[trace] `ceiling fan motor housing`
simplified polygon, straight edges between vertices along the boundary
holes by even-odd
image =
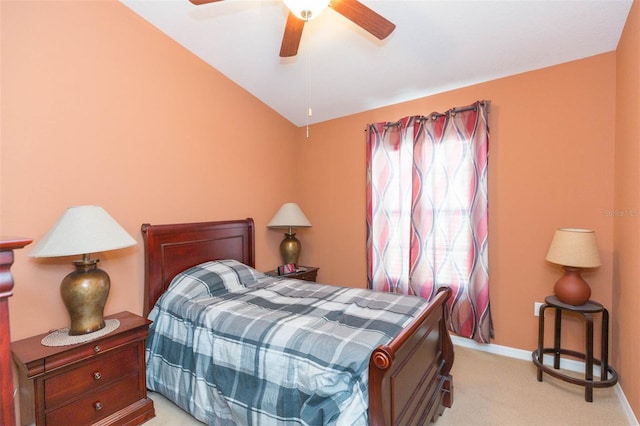
[[[305,21],[308,21],[318,16],[329,4],[329,0],[284,0],[285,4],[290,11],[299,18]]]

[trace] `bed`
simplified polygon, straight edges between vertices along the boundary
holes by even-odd
[[[429,303],[420,302],[423,306],[388,339],[382,341],[363,355],[358,355],[364,370],[364,424],[375,425],[421,425],[436,421],[446,407],[451,407],[453,402],[453,389],[451,372],[454,356],[452,343],[446,327],[445,306],[451,291],[443,288]],[[255,233],[253,219],[158,225],[143,224],[141,229],[145,247],[145,289],[144,314],[152,316],[163,310],[162,301],[171,300],[168,295],[184,273],[207,262],[217,265],[221,263],[248,265],[250,271],[255,265]],[[228,293],[238,293],[232,297],[248,297],[248,292],[276,291],[265,298],[267,304],[283,296],[278,292],[291,290],[307,295],[326,288],[337,288],[346,294],[356,291],[359,301],[363,292],[379,297],[396,297],[363,289],[351,289],[293,280],[286,281],[268,276],[266,282],[258,276],[255,282],[238,291],[226,291],[223,296],[226,304],[220,312],[228,315],[235,302]],[[358,424],[352,417],[341,415],[337,420],[319,416],[310,421],[289,422],[269,414],[259,413],[262,417],[256,416],[242,422],[257,424]],[[147,346],[147,362],[149,367],[150,359],[161,358],[152,347],[165,346],[166,351],[190,359],[195,356],[181,347],[167,348],[172,339],[164,336],[162,345],[148,343],[160,340],[160,331],[151,330]],[[187,394],[213,380],[204,380],[196,373],[191,371],[188,375],[195,382],[179,385]],[[159,381],[154,375],[166,375],[167,366],[163,364],[162,368],[148,368],[147,382],[151,390],[162,391],[152,387]],[[202,391],[211,395],[211,405],[222,406],[226,403],[220,395],[222,387],[208,385],[213,388]],[[175,392],[167,397],[188,411],[185,401],[192,397]],[[222,417],[215,420],[203,419],[201,413],[199,420],[217,424],[234,424],[230,417]],[[212,367],[201,373],[208,377],[216,368],[217,360],[212,357]],[[183,300],[192,313],[191,297],[180,296],[177,300]],[[218,336],[213,347],[219,354],[222,339]],[[245,376],[239,383],[251,384],[257,379]],[[185,375],[183,367],[175,367],[181,378]],[[168,306],[169,316],[176,317],[173,306]],[[194,353],[203,352],[190,340]],[[350,357],[354,352],[349,350],[339,358]],[[323,377],[329,381],[332,375],[323,373]],[[185,340],[180,332],[178,340]],[[267,368],[271,374],[275,368]],[[164,380],[175,380],[167,376]]]

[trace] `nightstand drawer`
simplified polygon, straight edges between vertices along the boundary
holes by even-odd
[[[124,348],[110,352],[78,367],[44,380],[45,407],[49,409],[54,408],[67,400],[118,380],[124,376],[137,371],[141,362],[138,358],[139,350],[137,345],[130,345]]]
[[[45,371],[50,372],[58,368],[67,366],[72,363],[85,360],[107,352],[130,341],[137,340],[139,336],[133,334],[126,340],[118,339],[116,334],[111,334],[106,337],[95,341],[89,342],[73,349],[54,356],[47,357],[44,361],[44,367]],[[141,335],[146,337],[146,329]]]
[[[145,397],[144,393],[140,388],[139,374],[134,374],[127,377],[123,380],[115,383],[109,387],[88,393],[84,397],[61,408],[46,413],[46,425],[72,425],[91,424],[116,412]]]

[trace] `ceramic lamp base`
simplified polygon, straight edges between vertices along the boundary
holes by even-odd
[[[60,287],[61,296],[70,316],[71,324],[69,328],[69,335],[80,335],[94,332],[102,329],[105,325],[103,313],[110,287],[110,279],[107,273],[96,266],[98,259],[85,260],[73,262],[76,270],[67,275],[63,280]]]
[[[591,295],[590,285],[580,276],[581,268],[564,266],[565,274],[557,281],[554,287],[554,292],[557,298],[562,302],[570,305],[577,306],[585,304],[589,299]]]
[[[284,264],[293,264],[297,265],[299,259],[301,248],[301,244],[299,240],[295,237],[295,233],[291,232],[285,233],[285,238],[280,244],[280,251]]]

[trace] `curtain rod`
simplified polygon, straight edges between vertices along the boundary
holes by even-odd
[[[453,108],[443,113],[432,113],[427,116],[417,116],[417,121],[423,121],[431,119],[435,119],[439,117],[446,116],[455,116],[455,114],[460,112],[464,112],[477,109],[477,105],[481,105],[484,106],[488,104],[488,101],[479,101],[471,105],[465,107]],[[390,123],[385,124],[385,128],[400,126],[402,120],[398,120],[398,121]],[[367,131],[367,129],[364,130]]]

